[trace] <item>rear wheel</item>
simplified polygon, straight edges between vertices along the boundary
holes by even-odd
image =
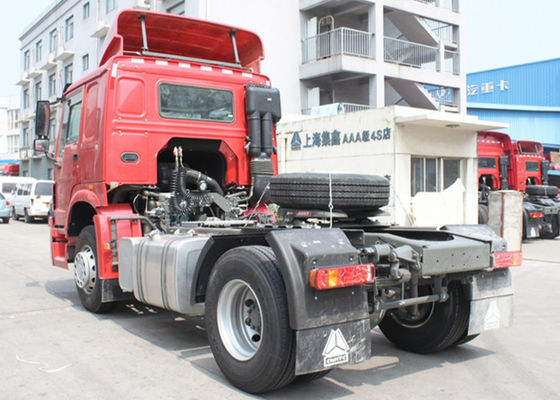
[[[10,222],[10,218],[8,217],[2,219],[3,221],[3,223],[8,224]]]
[[[102,303],[102,293],[101,282],[97,265],[97,247],[94,225],[89,225],[82,229],[78,237],[76,245],[76,252],[74,260],[74,274],[76,287],[82,304],[87,310],[97,313],[102,313],[107,312],[113,309],[116,303],[112,302]]]
[[[469,309],[469,303],[464,294],[462,286],[457,282],[452,282],[448,288],[449,299],[442,303],[432,303],[424,304],[419,307],[419,317],[413,319],[407,317],[407,313],[397,310],[389,311],[379,325],[381,330],[386,337],[397,346],[408,351],[425,354],[440,351],[457,343],[466,331],[468,325]]]
[[[271,249],[263,246],[247,246],[233,249],[223,254],[217,262],[210,275],[206,300],[207,333],[214,357],[221,370],[234,386],[251,393],[261,393],[280,388],[290,383],[295,377],[295,348],[294,333],[289,326],[288,308],[284,283],[277,267],[277,261]]]
[[[30,216],[29,215],[27,209],[24,209],[24,222],[27,223],[31,223],[33,220],[34,219]]]
[[[541,232],[540,236],[545,239],[553,239],[558,236],[560,232],[558,220],[558,216],[556,215],[550,215],[545,217],[545,221],[548,219],[550,224],[551,230],[546,232]]]
[[[12,209],[12,218],[17,221],[19,220],[19,218],[16,212],[15,205]]]

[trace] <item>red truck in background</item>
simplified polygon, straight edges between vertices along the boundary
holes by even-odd
[[[50,224],[52,264],[73,270],[75,285],[83,307],[93,312],[109,312],[118,300],[135,300],[189,316],[203,316],[211,349],[222,372],[236,386],[253,394],[278,389],[293,381],[319,378],[337,366],[362,362],[371,356],[370,330],[377,325],[396,346],[418,353],[429,353],[464,343],[486,330],[510,325],[512,318],[513,293],[510,266],[515,265],[519,254],[507,251],[506,242],[484,226],[450,226],[440,229],[404,229],[379,225],[371,220],[388,201],[389,183],[384,177],[353,174],[277,174],[274,125],[281,117],[279,93],[259,71],[263,53],[259,36],[245,30],[180,16],[136,10],[123,10],[117,15],[98,68],[65,90],[58,104],[37,103],[34,148],[54,160],[55,186]],[[48,153],[51,106],[60,108],[55,154]],[[280,207],[277,220],[266,206],[272,202]]]
[[[20,169],[19,164],[20,163],[7,163],[9,164],[0,165],[0,175],[11,176],[19,176]]]
[[[523,238],[553,238],[559,235],[560,202],[557,197],[559,189],[555,186],[548,185],[548,177],[549,161],[545,159],[542,144],[538,142],[521,140],[513,142],[507,134],[499,132],[485,131],[478,134],[478,168],[479,190],[479,223],[486,223],[488,219],[488,193],[492,190],[516,190],[524,192],[523,213]]]

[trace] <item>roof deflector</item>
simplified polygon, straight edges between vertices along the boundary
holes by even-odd
[[[123,10],[118,14],[105,42],[105,49],[99,65],[105,64],[112,56],[127,54],[134,54],[202,62],[226,66],[246,68],[258,73],[260,69],[260,62],[264,57],[261,40],[256,34],[245,30],[201,20],[189,18],[172,14],[149,12],[138,10]]]

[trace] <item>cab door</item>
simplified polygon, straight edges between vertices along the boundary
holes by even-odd
[[[57,159],[59,163],[54,172],[54,175],[56,183],[54,188],[55,196],[53,208],[54,212],[55,225],[66,226],[71,197],[74,188],[79,182],[80,174],[79,151],[78,143],[82,126],[82,91],[80,90],[67,97],[64,101],[62,120],[62,126],[59,134],[57,150]]]

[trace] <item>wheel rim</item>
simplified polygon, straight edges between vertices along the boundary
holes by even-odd
[[[94,251],[90,246],[86,245],[75,255],[74,266],[74,272],[76,285],[87,293],[89,294],[93,292],[95,286],[96,274],[96,263]]]
[[[432,301],[431,303],[421,304],[418,310],[418,316],[415,318],[411,318],[406,309],[400,310],[395,310],[391,312],[391,316],[395,322],[404,327],[409,328],[419,328],[425,325],[430,319],[434,311],[435,304]]]
[[[231,356],[240,361],[246,361],[252,358],[256,353],[261,344],[263,328],[261,307],[258,299],[251,287],[246,282],[236,279],[227,283],[223,288],[218,299],[217,310],[217,318],[218,328],[221,340],[224,346]]]

